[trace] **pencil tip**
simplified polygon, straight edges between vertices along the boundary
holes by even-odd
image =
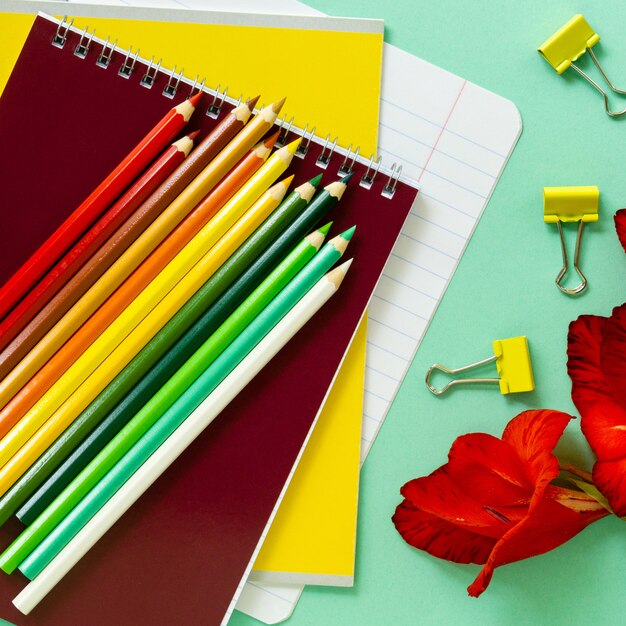
[[[198,130],[192,132],[187,135],[188,138],[193,141],[197,138],[200,133],[200,132],[199,128]]]
[[[340,234],[341,237],[346,240],[349,241],[351,240],[354,234],[356,229],[356,225]]]
[[[285,146],[286,150],[289,154],[294,155],[296,151],[302,140],[302,138],[301,137],[288,144]]]
[[[199,91],[198,93],[194,95],[189,98],[189,102],[194,106],[194,109],[198,104],[202,96],[202,91]]]
[[[275,113],[279,113],[286,100],[286,97],[283,97],[283,98],[275,102],[271,105],[272,111]]]
[[[333,222],[331,221],[318,229],[318,232],[322,233],[325,237],[327,235],[331,227]]]
[[[310,185],[317,188],[319,185],[322,179],[323,174],[319,174],[312,179],[308,181]]]
[[[277,140],[280,133],[280,130],[278,130],[264,141],[265,146],[268,148],[272,148]]]
[[[352,258],[329,272],[326,276],[327,279],[334,284],[335,288],[339,288],[349,269],[352,263]]]
[[[258,94],[257,96],[247,100],[246,104],[250,111],[252,112],[256,105],[260,97]]]
[[[342,183],[347,184],[353,176],[353,171],[342,178],[341,181]]]
[[[290,176],[282,180],[280,184],[284,185],[285,187],[289,187],[291,184],[293,180],[295,175],[290,175]]]

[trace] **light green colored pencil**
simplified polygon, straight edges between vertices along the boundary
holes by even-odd
[[[85,518],[87,510],[71,511],[122,457],[178,399],[190,386],[232,342],[275,296],[278,302],[290,302],[289,294],[296,293],[304,294],[341,256],[354,232],[352,228],[326,244],[291,282],[283,289],[288,282],[317,250],[323,241],[323,233],[312,233],[288,255],[285,259],[164,386],[44,511],[7,549],[0,558],[0,567],[9,574],[46,538],[43,544],[24,565],[23,570],[34,576],[71,537],[70,526],[74,534],[95,511]],[[72,511],[71,520],[60,524]],[[75,522],[81,516],[82,522]],[[60,527],[53,533],[58,523]]]
[[[23,613],[28,614],[54,587],[124,513],[203,431],[277,353],[338,290],[352,262],[348,261],[321,278],[284,316],[234,368],[213,391],[115,493],[53,560],[12,602]],[[254,341],[259,328],[250,333],[246,330],[232,345],[233,349],[242,350],[244,345],[239,342]],[[231,358],[238,359],[239,355],[226,350],[216,363],[221,360],[220,371]],[[271,318],[265,315],[273,306],[269,305],[257,319],[264,318],[263,323],[271,323]],[[105,481],[117,472],[117,467],[105,477]],[[199,386],[202,393],[202,383],[200,379],[194,384]],[[213,376],[218,372],[211,366]]]

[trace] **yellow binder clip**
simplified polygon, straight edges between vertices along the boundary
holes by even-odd
[[[613,117],[617,117],[626,113],[626,108],[620,111],[611,111],[609,104],[608,95],[605,90],[575,63],[581,56],[587,52],[611,90],[619,95],[626,95],[626,91],[617,89],[608,78],[597,59],[592,48],[600,39],[582,15],[577,14],[539,47],[538,51],[551,66],[560,74],[564,73],[570,67],[586,80],[603,96],[606,112]]]
[[[579,187],[544,187],[544,221],[548,223],[556,223],[561,243],[563,266],[555,280],[557,287],[564,293],[568,295],[575,295],[580,293],[587,287],[588,281],[579,267],[580,251],[584,226],[585,222],[594,222],[598,220],[599,191],[598,186],[581,186]],[[561,282],[568,272],[569,264],[567,250],[562,227],[562,222],[579,222],[573,265],[575,270],[581,279],[581,283],[572,289],[564,287]]]
[[[511,338],[493,341],[494,356],[460,368],[451,369],[439,364],[435,364],[429,368],[426,374],[425,381],[428,388],[434,395],[441,395],[454,385],[481,383],[498,383],[501,394],[528,392],[534,390],[534,383],[529,350],[527,339],[525,336]],[[495,362],[499,378],[458,378],[451,381],[441,388],[434,387],[431,382],[431,377],[434,371],[438,370],[451,376]]]

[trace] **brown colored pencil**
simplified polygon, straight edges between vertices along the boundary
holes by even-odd
[[[5,377],[37,343],[121,255],[200,173],[206,166],[237,134],[247,122],[256,103],[258,97],[232,110],[183,162],[114,234],[81,269],[13,340],[0,354],[0,379]],[[0,393],[0,408],[23,386],[21,385],[7,397],[5,393]],[[30,379],[31,375],[22,384]]]

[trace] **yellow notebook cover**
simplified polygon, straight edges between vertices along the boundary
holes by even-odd
[[[115,32],[120,47],[138,49],[143,58],[158,54],[164,67],[185,68],[185,75],[204,77],[207,69],[216,67],[215,76],[206,76],[207,87],[228,86],[230,96],[261,94],[265,103],[287,94],[287,119],[294,115],[294,124],[303,127],[313,119],[319,135],[331,134],[347,139],[339,143],[360,145],[363,154],[376,151],[383,33],[356,32],[297,28],[184,22],[166,22],[93,17],[96,6],[21,2],[12,8],[29,13],[0,13],[0,35],[5,45],[0,59],[0,93],[4,87],[38,10],[55,13],[69,10],[75,18],[74,26],[93,29],[103,38]],[[353,580],[366,335],[364,320],[357,333],[257,560],[252,576],[280,582],[351,585]],[[106,7],[106,14],[116,15],[120,8]]]
[[[353,585],[357,515],[366,346],[367,316],[364,316],[309,441],[254,565],[249,579],[264,582],[285,582],[348,586]]]
[[[94,29],[101,39],[114,34],[119,48],[137,50],[143,58],[161,60],[163,69],[184,69],[185,76],[205,79],[208,88],[228,88],[228,95],[235,98],[261,95],[260,105],[288,96],[283,112],[286,123],[293,117],[295,127],[313,129],[318,136],[338,136],[340,145],[359,147],[362,155],[376,153],[378,125],[383,32],[362,32],[349,30],[349,21],[345,22],[345,30],[338,30],[344,22],[339,19],[331,21],[332,25],[320,30],[327,18],[302,18],[291,16],[258,16],[258,21],[249,15],[186,11],[159,11],[158,16],[172,14],[178,19],[206,19],[213,17],[223,22],[280,23],[279,27],[226,23],[172,22],[143,19],[118,19],[94,16],[99,14],[140,16],[151,14],[149,10],[124,11],[124,7],[103,7],[53,2],[19,2],[12,5],[15,11],[28,13],[0,13],[0,36],[3,46],[0,62],[0,92],[4,87],[38,10],[61,17],[60,13],[70,12],[76,27]]]

